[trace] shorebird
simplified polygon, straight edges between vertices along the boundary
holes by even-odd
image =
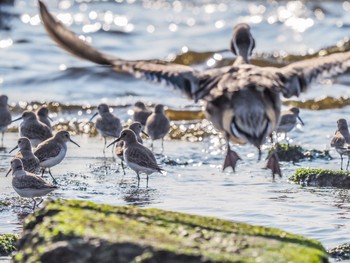
[[[149,135],[142,130],[143,128],[142,124],[139,122],[133,122],[129,127],[129,129],[133,131],[135,134],[137,138],[137,142],[138,142],[143,145],[143,141],[141,135],[140,137],[140,133],[142,133],[146,136],[148,137]],[[124,159],[123,155],[124,151],[124,142],[125,141],[121,140],[116,143],[115,150],[116,156],[121,159],[121,164],[123,171],[124,175],[125,173],[124,167],[123,163]]]
[[[349,166],[350,160],[350,148],[349,150],[350,142],[350,135],[347,123],[348,122],[344,119],[339,119],[337,122],[337,129],[334,136],[331,141],[330,145],[332,146],[330,147],[335,147],[336,151],[340,154],[341,162],[341,170],[343,170],[342,166],[343,164],[343,155],[347,155],[348,156],[348,160],[346,169],[347,171]]]
[[[161,104],[157,104],[154,109],[153,113],[147,118],[146,124],[145,126],[147,134],[149,135],[152,141],[151,145],[152,151],[153,149],[153,144],[154,140],[156,140],[161,139],[162,143],[162,152],[164,148],[163,142],[164,138],[164,136],[169,132],[170,128],[170,122],[164,112],[164,106]]]
[[[0,131],[2,134],[1,143],[1,147],[3,147],[4,138],[4,134],[7,129],[8,125],[11,124],[11,114],[9,110],[8,103],[8,97],[5,95],[0,95]]]
[[[152,113],[152,112],[147,109],[145,105],[142,101],[138,101],[134,104],[134,108],[133,119],[135,122],[139,122],[144,126],[145,126],[147,119]]]
[[[129,167],[136,172],[138,181],[139,184],[140,178],[140,173],[146,173],[147,177],[147,187],[148,183],[149,175],[155,172],[160,172],[161,174],[162,169],[158,165],[156,161],[155,157],[152,151],[147,148],[137,141],[137,137],[133,130],[125,129],[121,131],[120,137],[107,146],[108,147],[119,141],[124,140],[124,149],[123,156],[124,160]]]
[[[51,128],[51,122],[49,122],[53,120],[49,117],[49,111],[47,107],[45,106],[41,106],[37,111],[37,113],[36,113],[39,120],[40,121],[50,128],[51,130],[52,126]]]
[[[43,169],[42,176],[47,168],[48,171],[53,180],[54,183],[58,183],[52,174],[50,168],[58,164],[63,160],[65,156],[67,151],[67,147],[66,143],[71,142],[79,147],[81,147],[77,143],[72,140],[68,131],[59,131],[52,137],[39,144],[33,154],[40,160],[40,165]]]
[[[38,120],[36,115],[34,112],[28,111],[23,111],[22,116],[12,121],[13,122],[23,119],[23,120],[20,125],[19,129],[20,137],[26,137],[30,140],[33,147],[35,147],[40,143],[53,136],[50,128],[45,125],[45,124]]]
[[[248,143],[253,145],[259,150],[259,158],[261,154],[261,147],[277,128],[281,112],[281,95],[287,98],[297,96],[306,91],[311,83],[320,77],[331,77],[344,72],[350,65],[350,51],[310,59],[293,63],[280,68],[255,66],[247,63],[255,44],[248,25],[244,24],[235,28],[231,44],[232,48],[237,55],[237,63],[220,68],[201,71],[189,66],[170,63],[165,61],[129,60],[105,54],[97,50],[82,40],[50,14],[43,2],[39,1],[41,18],[48,33],[57,43],[67,51],[79,57],[99,64],[111,66],[117,72],[127,72],[137,77],[142,77],[146,79],[160,82],[164,81],[182,92],[188,97],[196,102],[200,100],[203,102],[206,115],[216,128],[222,132],[226,138],[227,144],[227,152],[224,163],[223,168],[230,167],[235,170],[236,162],[240,159],[237,153],[230,149],[229,141],[240,144]],[[274,149],[268,157],[267,168],[272,169],[272,175],[282,176],[277,155]]]
[[[300,121],[303,126],[304,124],[304,123],[300,117],[299,114],[300,112],[299,108],[296,107],[292,107],[287,110],[281,112],[281,116],[280,119],[279,124],[276,131],[278,133],[284,133],[285,135],[286,140],[287,138],[287,133],[289,132],[295,127],[297,123],[297,119]]]
[[[23,167],[22,161],[18,158],[14,158],[11,162],[11,168],[13,172],[12,185],[14,189],[21,197],[32,198],[33,202],[34,202],[33,209],[42,203],[43,199],[41,197],[53,191],[59,187],[48,183],[44,181],[41,177],[29,172],[25,171]],[[41,200],[38,204],[34,197],[40,197]]]
[[[29,139],[25,137],[20,137],[17,142],[17,146],[12,149],[9,153],[10,153],[19,148],[19,150],[15,156],[15,158],[17,158],[21,160],[22,161],[23,169],[28,172],[37,174],[40,170],[40,163],[39,159],[35,156],[32,150],[32,146],[31,143]],[[10,169],[8,173],[11,171]]]
[[[99,104],[97,108],[98,112],[97,112],[90,118],[89,122],[91,122],[99,113],[100,117],[97,118],[97,119],[95,124],[96,128],[100,134],[104,139],[104,145],[103,152],[104,154],[107,142],[107,137],[109,137],[118,138],[122,129],[122,125],[121,124],[120,119],[113,115],[109,110],[109,109],[108,105],[101,103],[103,104]]]

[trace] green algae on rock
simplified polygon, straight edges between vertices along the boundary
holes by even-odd
[[[332,187],[345,188],[350,189],[350,173],[343,171],[336,171],[324,169],[299,168],[295,172],[293,176],[288,179],[296,183],[308,186],[327,187]]]
[[[14,234],[0,234],[0,256],[8,256],[12,254],[16,249],[15,243],[16,243],[19,237],[18,235]]]
[[[325,250],[319,242],[276,229],[228,221],[210,217],[205,217],[150,208],[144,209],[133,207],[115,207],[107,205],[98,205],[91,202],[70,200],[57,200],[47,204],[25,220],[23,237],[19,240],[18,251],[14,258],[14,262],[146,262],[274,262],[328,262],[328,256]]]
[[[280,161],[294,162],[298,162],[303,159],[312,160],[317,158],[318,159],[324,159],[329,160],[333,158],[330,155],[328,150],[323,151],[315,150],[316,149],[310,150],[306,150],[301,147],[302,146],[297,145],[283,144],[277,143],[274,147]],[[270,154],[271,148],[270,148],[268,152],[268,156]]]

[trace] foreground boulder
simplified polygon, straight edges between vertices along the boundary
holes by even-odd
[[[299,262],[328,262],[328,256],[325,250],[319,242],[295,235],[276,229],[227,221],[215,218],[198,216],[155,209],[143,209],[135,207],[116,207],[105,205],[97,205],[91,202],[66,200],[59,200],[50,202],[25,220],[23,235],[18,244],[18,253],[14,258],[14,262],[106,262],[193,262]]]
[[[296,183],[308,186],[325,187],[334,187],[350,189],[350,173],[343,171],[336,171],[325,169],[298,168],[295,172],[293,176],[288,179]]]

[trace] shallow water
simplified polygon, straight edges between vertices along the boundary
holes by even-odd
[[[66,159],[51,171],[57,177],[60,187],[50,198],[75,198],[116,205],[137,205],[211,216],[279,228],[320,240],[325,247],[332,247],[349,241],[350,221],[350,198],[348,190],[325,188],[304,187],[290,183],[288,179],[298,167],[315,167],[339,170],[340,160],[336,152],[331,149],[332,160],[303,161],[297,164],[282,163],[284,177],[273,182],[269,171],[262,169],[265,165],[264,161],[257,162],[257,151],[251,146],[238,146],[238,152],[244,160],[239,162],[236,173],[221,171],[224,152],[224,142],[214,135],[197,142],[166,140],[164,155],[157,154],[158,161],[166,171],[166,175],[155,174],[150,177],[149,185],[146,189],[146,181],[143,177],[138,188],[135,173],[128,168],[124,177],[108,149],[104,158],[102,151],[103,143],[101,138],[75,134],[74,139],[80,144],[81,149],[70,143]],[[249,22],[257,42],[256,52],[261,53],[285,52],[299,55],[335,44],[349,36],[350,14],[350,5],[349,1],[321,2],[280,2],[212,1],[198,1],[135,1],[76,3],[69,1],[47,1],[52,12],[64,18],[74,31],[79,33],[99,27],[99,23],[113,30],[88,33],[93,45],[109,53],[131,59],[170,58],[186,49],[203,52],[227,49],[233,25],[239,22]],[[1,11],[10,14],[0,34],[0,93],[8,94],[11,104],[34,101],[45,102],[56,101],[80,106],[95,105],[103,101],[117,106],[130,105],[140,99],[148,103],[161,103],[176,109],[193,104],[164,86],[113,73],[110,69],[74,58],[58,48],[47,36],[42,25],[38,22],[36,1],[16,1],[14,6],[1,7]],[[301,116],[306,125],[295,130],[289,134],[293,141],[307,149],[330,149],[329,142],[336,128],[336,120],[341,117],[347,118],[349,107],[321,111],[301,110]],[[24,207],[31,204],[20,200],[11,187],[11,177],[0,176],[0,199],[13,204],[11,208],[2,207],[0,213],[0,233],[21,232],[21,218],[31,210]],[[311,90],[299,99],[313,98],[349,96],[350,91],[343,77],[334,82],[316,83]],[[7,152],[0,152],[0,171],[3,176],[6,172],[12,155],[6,153],[16,144],[17,133],[7,133],[5,141]],[[56,124],[61,121],[88,120],[88,114],[82,109],[55,113],[51,116]],[[114,112],[125,122],[130,118],[129,111],[131,107],[119,107]],[[194,66],[202,68],[207,66],[205,62]],[[157,144],[156,152],[160,152],[161,145]],[[116,23],[108,24],[112,17]],[[228,51],[223,56],[231,57]],[[71,24],[72,16],[76,21]]]

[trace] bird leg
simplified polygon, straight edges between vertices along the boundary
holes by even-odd
[[[42,198],[40,198],[40,202],[36,204],[37,207],[42,203],[44,199]]]
[[[343,164],[343,158],[342,154],[340,154],[341,162],[341,170],[343,170],[342,166]]]
[[[56,184],[57,184],[57,182],[55,178],[53,176],[49,167],[49,173],[53,180],[53,183]]]
[[[1,146],[2,147],[3,147],[4,137],[4,132],[2,132]]]
[[[104,144],[103,153],[105,156],[105,150],[107,142],[106,137],[102,137],[104,138]],[[112,148],[113,150],[113,147]]]
[[[348,169],[350,162],[350,155],[348,155],[348,161],[347,162],[346,171],[348,171]]]
[[[231,150],[228,139],[227,141],[227,151],[224,162],[223,167],[223,171],[228,167],[232,167],[233,171],[235,171],[236,164],[238,160],[242,160],[241,159],[238,154],[234,151]]]
[[[149,175],[147,174],[146,188],[148,188]]]
[[[36,206],[36,202],[35,198],[32,198],[32,199],[34,203],[32,210],[34,211]]]
[[[279,175],[279,177],[282,177],[281,169],[280,168],[278,156],[274,148],[275,147],[273,147],[268,157],[268,159],[267,163],[266,168],[270,169],[272,172],[273,179],[275,179],[275,174]]]
[[[42,168],[42,175],[41,175],[43,178],[46,168]]]
[[[125,169],[124,164],[122,159],[121,161],[121,165],[123,172],[124,176],[126,174],[125,171]]]

